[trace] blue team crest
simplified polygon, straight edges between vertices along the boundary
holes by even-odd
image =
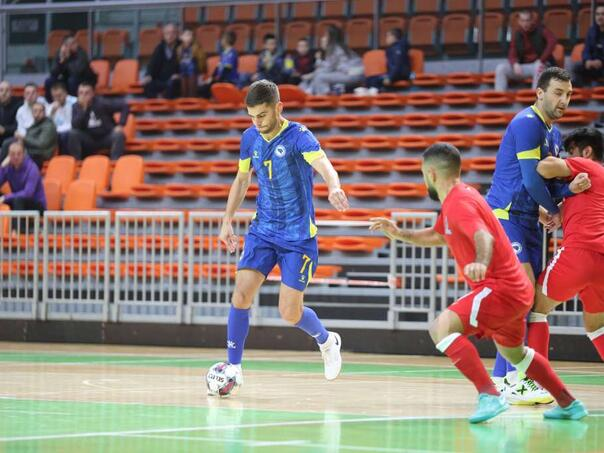
[[[276,155],[281,158],[285,156],[286,152],[286,150],[285,146],[281,145],[278,145],[275,149],[275,155]]]

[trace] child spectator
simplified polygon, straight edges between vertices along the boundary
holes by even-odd
[[[367,78],[366,83],[367,87],[372,88],[379,89],[391,87],[394,82],[402,80],[408,80],[410,75],[410,62],[408,53],[409,45],[400,28],[393,28],[388,31],[386,35],[386,42],[388,46],[386,50],[387,66],[387,74]]]
[[[266,34],[263,38],[263,43],[264,47],[259,55],[257,71],[252,77],[252,81],[263,79],[269,80],[277,84],[282,83],[284,76],[283,72],[284,64],[283,56],[278,51],[276,37],[272,34]]]
[[[199,76],[203,76],[206,71],[206,55],[202,48],[194,40],[193,32],[190,30],[184,30],[180,37],[180,45],[177,50],[180,71],[181,89],[181,95],[185,97],[193,97],[197,95],[197,84]]]
[[[202,97],[210,98],[211,94],[211,85],[218,82],[225,83],[230,83],[237,85],[239,81],[238,64],[238,56],[237,51],[233,47],[236,41],[236,37],[235,33],[231,31],[226,31],[221,38],[221,43],[222,51],[220,57],[220,62],[209,79],[199,88],[199,92]]]
[[[296,52],[293,56],[289,55],[286,57],[284,65],[284,71],[288,83],[298,85],[302,80],[302,76],[313,72],[315,65],[315,57],[311,54],[308,39],[302,38],[297,42]]]

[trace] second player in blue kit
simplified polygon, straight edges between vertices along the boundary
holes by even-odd
[[[250,225],[238,266],[235,287],[232,297],[227,326],[227,340],[228,362],[238,367],[242,382],[241,366],[243,351],[249,328],[249,310],[256,295],[271,270],[278,264],[281,271],[282,279],[279,295],[279,313],[285,321],[301,329],[315,339],[323,355],[326,380],[335,379],[341,370],[341,339],[337,333],[327,331],[315,312],[303,304],[304,291],[311,280],[318,263],[317,229],[312,198],[314,170],[325,180],[329,189],[329,201],[338,211],[348,209],[348,201],[340,186],[338,175],[327,158],[315,136],[303,125],[283,118],[278,88],[274,83],[261,79],[250,86],[245,103],[253,124],[242,135],[238,173],[231,187],[219,237],[233,253],[239,243],[232,229],[233,216],[243,201],[251,180],[251,173],[256,173],[259,189],[256,212]]]

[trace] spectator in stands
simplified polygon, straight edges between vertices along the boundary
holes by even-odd
[[[76,39],[70,35],[65,38],[51,67],[50,77],[45,80],[45,94],[47,102],[52,103],[51,88],[54,83],[60,81],[65,84],[70,95],[76,95],[80,83],[87,82],[96,86],[97,78],[97,74],[92,70],[88,56],[86,51],[80,47]]]
[[[263,36],[263,50],[260,52],[258,60],[257,71],[252,77],[252,82],[262,79],[269,80],[277,84],[283,83],[284,60],[283,56],[278,50],[277,41],[274,34],[269,33]]]
[[[16,115],[17,121],[17,131],[21,136],[25,136],[27,129],[33,124],[34,120],[32,108],[35,103],[38,102],[46,105],[46,100],[44,97],[38,96],[38,88],[36,84],[32,82],[28,82],[24,88],[24,102],[18,110]]]
[[[6,81],[2,81],[0,84],[0,148],[6,139],[12,139],[17,128],[17,122],[16,118],[17,112],[22,103],[12,96],[10,84]]]
[[[51,89],[52,98],[53,102],[47,106],[46,112],[48,117],[54,122],[58,136],[59,154],[67,154],[68,150],[67,145],[69,132],[71,129],[73,105],[77,102],[77,98],[68,94],[65,85],[61,82],[56,82]]]
[[[307,38],[303,38],[298,41],[295,54],[287,56],[284,63],[284,72],[286,77],[287,83],[298,85],[302,80],[302,76],[313,72],[315,68],[315,59],[310,50],[309,42]]]
[[[180,37],[181,44],[177,49],[177,55],[179,63],[181,87],[181,95],[187,97],[193,97],[197,95],[198,79],[203,80],[203,75],[206,71],[206,54],[200,45],[194,39],[193,31],[187,29],[183,31]]]
[[[0,185],[8,182],[12,193],[0,197],[0,204],[4,203],[10,206],[11,210],[37,210],[41,212],[46,209],[46,199],[39,169],[32,159],[25,152],[23,144],[19,141],[15,141],[10,145],[8,159],[9,161],[7,166],[0,168]]]
[[[163,97],[171,99],[179,96],[180,92],[179,67],[179,63],[177,53],[177,49],[180,43],[178,39],[176,24],[168,23],[163,28],[163,40],[155,49],[148,64],[146,74],[142,81],[144,88],[145,94],[148,98]]]
[[[114,160],[123,155],[125,146],[125,135],[123,129],[127,121],[129,110],[127,103],[122,100],[108,100],[95,96],[94,87],[90,84],[84,83],[79,86],[77,103],[73,105],[72,120],[72,128],[68,136],[68,153],[79,160],[102,149],[110,149],[110,157]],[[117,126],[113,115],[120,112],[120,120]]]
[[[590,27],[585,40],[582,56],[582,61],[578,63],[573,67],[574,79],[574,85],[581,87],[587,84],[590,85],[595,81],[604,77],[604,3],[596,5],[595,14],[595,23]]]
[[[346,46],[342,32],[339,28],[333,26],[329,26],[325,34],[321,39],[321,47],[325,52],[325,60],[317,64],[314,72],[304,75],[302,78],[301,88],[309,94],[322,95],[328,94],[332,92],[340,93],[362,81],[364,70],[361,58]]]
[[[235,33],[231,31],[223,32],[221,39],[221,45],[222,49],[220,57],[220,62],[209,79],[199,88],[199,93],[202,97],[209,98],[211,95],[211,85],[218,82],[225,83],[230,83],[237,85],[239,81],[238,64],[238,54],[234,47],[233,47],[236,41],[236,37]]]
[[[26,152],[36,164],[40,168],[42,168],[43,163],[51,158],[57,145],[57,132],[56,127],[52,120],[46,116],[46,105],[38,102],[33,105],[34,123],[28,128],[25,136],[16,136],[17,139],[23,142]]]
[[[528,77],[532,77],[532,87],[535,88],[540,74],[545,68],[556,64],[553,56],[553,52],[557,43],[556,38],[552,32],[538,23],[537,15],[529,10],[519,12],[518,29],[513,35],[509,50],[508,61],[497,65],[495,73],[495,91],[507,91],[509,80],[522,80]]]
[[[387,68],[387,73],[383,75],[370,77],[366,79],[366,84],[369,89],[373,88],[375,93],[383,88],[390,88],[394,82],[402,80],[408,80],[410,75],[410,61],[408,53],[409,49],[409,45],[400,28],[392,28],[386,34],[386,42],[388,46],[386,50]]]

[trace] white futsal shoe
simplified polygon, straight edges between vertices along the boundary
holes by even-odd
[[[548,391],[543,388],[537,383],[528,377],[524,377],[511,387],[506,395],[508,402],[513,405],[526,405],[549,404],[555,400]]]
[[[334,332],[329,332],[329,336],[325,343],[319,345],[324,362],[324,375],[327,380],[334,380],[340,373],[342,362],[340,351],[341,347],[341,339],[339,334]]]

